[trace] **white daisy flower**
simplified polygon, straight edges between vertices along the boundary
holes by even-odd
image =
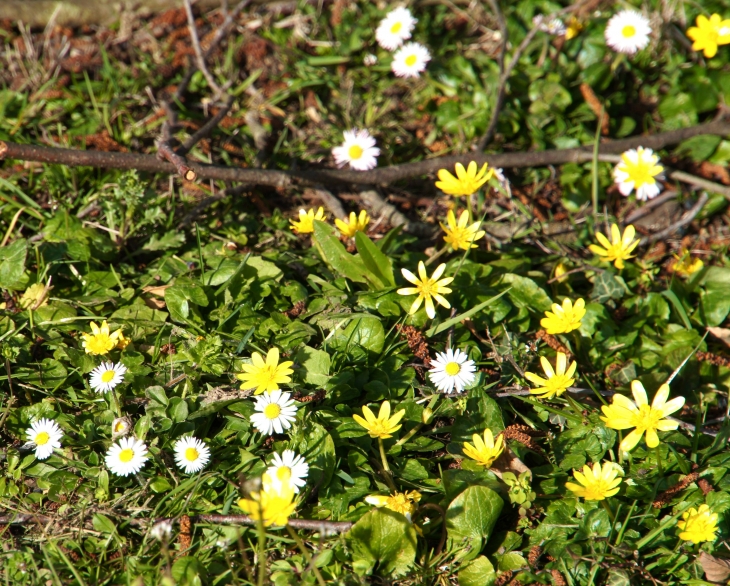
[[[332,149],[332,153],[335,159],[336,164],[341,167],[349,163],[350,167],[356,170],[363,171],[373,169],[377,164],[377,158],[380,154],[380,149],[375,146],[376,140],[371,136],[367,130],[362,130],[354,129],[343,133],[344,141],[342,145]]]
[[[397,77],[419,77],[421,72],[425,71],[427,63],[431,59],[430,54],[427,48],[419,43],[412,42],[403,46],[394,54],[391,68]]]
[[[632,55],[644,48],[648,45],[650,39],[651,29],[648,19],[640,13],[634,10],[623,10],[612,17],[608,22],[605,31],[605,37],[607,45],[618,52],[624,53]]]
[[[297,407],[294,405],[294,401],[290,399],[291,394],[278,389],[267,393],[265,393],[256,397],[255,411],[258,412],[251,415],[250,420],[259,432],[266,435],[271,435],[274,433],[283,433],[284,430],[289,429],[296,416]]]
[[[291,450],[284,450],[281,455],[275,453],[270,466],[266,472],[271,479],[272,487],[279,493],[281,485],[289,484],[295,493],[298,493],[301,487],[305,485],[309,469],[309,466],[303,456],[297,454]]]
[[[105,362],[92,371],[90,377],[90,385],[92,389],[98,393],[104,393],[113,389],[124,380],[124,375],[127,370],[126,366],[120,363],[115,364],[111,362]]]
[[[379,45],[386,50],[393,51],[402,45],[404,41],[411,38],[411,33],[417,21],[408,9],[400,5],[385,16],[376,30],[376,39]]]
[[[474,382],[475,378],[475,365],[474,361],[468,359],[468,355],[460,350],[447,349],[446,353],[436,353],[436,359],[431,361],[431,368],[429,371],[429,376],[433,384],[437,387],[439,391],[449,393],[454,390],[459,393],[463,391],[465,387]]]
[[[37,459],[42,460],[46,459],[52,455],[54,448],[60,448],[61,444],[60,440],[63,435],[62,431],[56,422],[50,419],[43,418],[32,423],[30,428],[26,432],[28,442],[35,445],[35,455]]]
[[[204,442],[192,436],[188,436],[182,438],[176,442],[173,449],[175,454],[175,460],[177,465],[187,473],[194,473],[200,471],[206,466],[210,459],[210,450]]]
[[[655,178],[660,177],[664,169],[659,163],[661,159],[648,148],[639,147],[635,149],[631,149],[621,154],[621,160],[613,170],[614,180],[623,196],[629,196],[634,189],[636,193],[636,200],[643,201],[654,198],[660,193],[661,187]]]
[[[172,532],[172,524],[168,521],[160,521],[153,526],[150,531],[150,536],[155,539],[160,541],[164,541],[168,539]]]
[[[143,467],[147,460],[147,447],[144,442],[133,437],[126,437],[121,439],[110,447],[105,457],[105,461],[107,466],[112,473],[119,476],[126,476],[137,473]]]
[[[125,416],[126,417],[115,418],[112,423],[111,427],[112,435],[112,439],[116,439],[116,437],[127,435],[132,427],[130,418]]]
[[[558,18],[554,18],[548,21],[543,15],[538,15],[533,18],[533,25],[541,31],[556,36],[561,36],[566,34],[566,28],[562,20]]]

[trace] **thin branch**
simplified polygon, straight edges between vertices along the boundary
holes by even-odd
[[[353,522],[340,522],[321,520],[311,520],[290,518],[288,523],[292,528],[318,532],[325,536],[348,532],[352,526]],[[52,523],[57,523],[65,519],[38,514],[15,514],[0,516],[0,525],[46,525]],[[257,521],[246,515],[212,515],[202,514],[188,517],[194,523],[249,525],[255,526]],[[180,521],[176,518],[154,518],[150,519],[128,518],[125,520],[131,525],[139,527],[151,526],[160,522],[167,522],[174,525]]]
[[[224,93],[223,89],[219,86],[208,69],[205,62],[206,57],[203,53],[200,43],[190,0],[184,0],[184,5],[187,17],[191,40],[195,54],[197,67],[205,77],[209,85],[214,91],[217,97]]]
[[[630,224],[639,219],[647,215],[653,209],[663,204],[668,201],[677,197],[678,192],[673,190],[668,190],[657,197],[647,202],[640,207],[632,211],[623,221],[624,224]]]
[[[650,236],[642,238],[639,245],[645,245],[664,238],[672,234],[678,230],[691,223],[700,212],[709,199],[708,193],[703,192],[695,205],[682,216],[679,220],[668,227]]]
[[[593,144],[577,148],[493,154],[475,153],[438,157],[421,161],[379,168],[368,171],[358,171],[346,169],[313,169],[292,171],[216,166],[190,161],[190,167],[200,178],[279,187],[286,187],[298,182],[329,185],[347,183],[372,185],[379,184],[383,185],[410,178],[434,173],[440,169],[453,167],[457,162],[466,163],[473,160],[479,164],[486,162],[495,167],[513,168],[557,165],[573,162],[586,162],[592,159]],[[91,151],[20,144],[0,140],[0,159],[11,159],[78,166],[126,169],[173,174],[176,170],[175,166],[152,155],[118,152]],[[688,128],[600,143],[598,151],[602,154],[617,154],[638,146],[658,150],[699,135],[730,136],[730,123],[713,121]]]
[[[317,186],[315,189],[315,193],[321,200],[326,208],[338,219],[347,221],[347,215],[339,199],[329,191],[321,186]]]
[[[381,197],[377,191],[371,189],[369,190],[364,190],[359,193],[361,200],[371,209],[374,214],[383,216],[386,222],[395,227],[399,226],[403,226],[404,231],[421,236],[431,236],[434,232],[434,227],[423,222],[414,222],[410,220],[394,206]]]
[[[183,156],[187,154],[195,145],[210,134],[218,125],[228,113],[233,105],[235,99],[233,96],[229,96],[224,106],[220,108],[216,115],[211,118],[197,131],[190,137],[185,142],[177,151],[177,154]]]
[[[174,127],[176,118],[173,110],[166,104],[166,109],[168,113],[168,118],[163,124],[161,130],[161,136],[157,143],[157,154],[158,158],[165,160],[173,165],[179,175],[188,181],[194,181],[197,176],[196,172],[190,168],[187,159],[174,151],[172,145],[172,128]]]

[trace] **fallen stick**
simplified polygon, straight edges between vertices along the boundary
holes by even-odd
[[[592,144],[578,148],[494,154],[472,153],[439,157],[422,161],[379,168],[368,171],[358,171],[343,169],[313,169],[293,171],[218,166],[189,161],[190,167],[200,178],[270,186],[282,188],[298,183],[331,185],[346,183],[372,185],[376,184],[385,185],[401,180],[433,173],[443,168],[452,168],[458,162],[467,163],[473,160],[480,164],[487,162],[493,167],[504,167],[513,168],[556,165],[572,162],[587,162],[592,160]],[[150,172],[174,174],[177,170],[175,166],[152,155],[118,152],[90,151],[21,144],[0,140],[0,159],[11,159],[77,166],[87,166],[101,168],[133,169]],[[698,135],[730,136],[730,123],[714,121],[682,129],[606,142],[599,145],[599,154],[617,154],[638,146],[642,146],[656,150],[678,143]]]

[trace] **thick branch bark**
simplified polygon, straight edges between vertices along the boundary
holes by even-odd
[[[527,152],[490,154],[476,153],[444,156],[417,162],[385,167],[362,172],[352,170],[316,169],[293,171],[215,166],[189,161],[191,169],[201,178],[279,187],[286,187],[298,182],[310,184],[335,184],[350,183],[366,185],[380,184],[385,185],[401,180],[433,173],[442,168],[452,168],[458,162],[467,163],[473,160],[480,164],[486,162],[495,167],[527,167],[557,165],[573,162],[584,162],[592,160],[592,144],[577,148]],[[114,152],[90,151],[20,144],[0,141],[0,159],[12,159],[77,166],[88,166],[100,168],[135,169],[142,171],[175,174],[175,166],[152,155]],[[702,134],[726,136],[730,135],[730,123],[715,121],[682,129],[606,142],[599,146],[599,154],[616,154],[639,145],[657,150]]]

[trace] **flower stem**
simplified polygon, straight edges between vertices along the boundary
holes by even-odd
[[[612,526],[615,522],[615,517],[611,508],[610,504],[609,504],[607,499],[602,499],[601,502],[604,508],[608,514],[609,518],[611,520]]]
[[[391,471],[388,464],[386,455],[382,438],[378,438],[379,449],[384,471],[390,476]]]
[[[287,525],[287,530],[296,543],[309,567],[307,568],[311,568],[319,585],[322,586],[327,586],[319,570],[312,560],[311,556],[296,531],[289,525]]]
[[[664,474],[661,454],[660,447],[657,445],[655,449],[659,474],[662,475]]]
[[[450,245],[447,244],[439,250],[426,260],[424,263],[425,266],[429,266],[435,261],[449,251]]]
[[[394,445],[399,446],[404,444],[408,441],[424,426],[424,422],[420,422]],[[426,409],[433,410],[434,407],[440,396],[439,394],[434,394],[429,403]]]
[[[109,391],[111,396],[111,402],[117,417],[121,419],[122,415],[119,401],[116,394],[116,391],[113,389]]]
[[[257,586],[264,586],[266,579],[266,532],[263,520],[262,511],[259,511],[257,522],[258,544],[258,563]]]
[[[573,410],[580,418],[582,421],[584,418],[582,406],[575,401],[567,392],[565,396],[568,402]]]

